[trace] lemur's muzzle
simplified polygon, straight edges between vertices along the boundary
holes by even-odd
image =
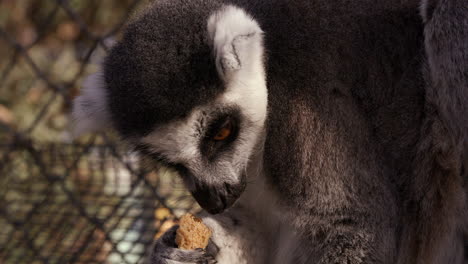
[[[196,184],[196,187],[192,194],[201,207],[207,211],[211,214],[218,214],[231,207],[244,191],[246,186],[246,182],[244,178],[237,184],[231,184],[225,183],[219,186],[212,186],[200,183]]]

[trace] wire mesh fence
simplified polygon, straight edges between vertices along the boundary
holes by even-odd
[[[188,210],[198,210],[174,173],[164,168],[155,169],[147,165],[137,154],[118,146],[112,134],[91,135],[72,141],[69,131],[69,115],[72,99],[79,94],[80,84],[85,76],[95,71],[101,59],[120,35],[121,30],[132,14],[145,7],[149,0],[96,1],[92,0],[1,0],[0,5],[0,263],[143,263],[146,254],[155,237],[175,223],[177,216]]]

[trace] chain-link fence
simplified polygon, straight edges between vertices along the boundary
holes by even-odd
[[[112,44],[119,38],[121,30],[131,15],[147,5],[150,0],[0,0],[0,263],[142,263],[146,252],[156,236],[175,222],[175,216],[187,210],[196,210],[193,202],[172,172],[162,169],[152,170],[139,159],[137,155],[118,146],[112,134],[92,135],[72,141],[69,132],[69,114],[73,98],[78,95],[81,82],[86,75],[95,71],[99,62]]]

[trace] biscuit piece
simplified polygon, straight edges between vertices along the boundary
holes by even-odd
[[[192,250],[198,248],[204,249],[208,244],[209,240],[211,236],[211,230],[207,226],[203,224],[202,220],[196,217],[191,214],[185,214],[180,220],[179,227],[176,233],[176,242],[180,249],[185,249]]]

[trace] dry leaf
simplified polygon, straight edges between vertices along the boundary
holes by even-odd
[[[155,218],[158,220],[163,220],[172,215],[169,209],[167,208],[162,207],[155,210]]]
[[[6,124],[10,124],[9,125],[13,124],[14,118],[13,113],[7,108],[3,105],[0,104],[0,121]]]
[[[80,32],[78,27],[75,23],[71,22],[67,22],[59,25],[57,31],[57,33],[60,39],[67,41],[71,41],[76,39],[78,37],[79,33]]]

